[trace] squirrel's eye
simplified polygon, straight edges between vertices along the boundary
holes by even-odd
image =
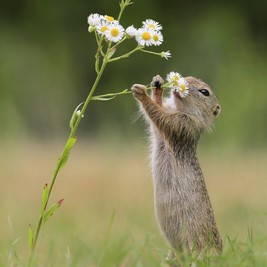
[[[207,96],[211,95],[210,94],[209,90],[205,89],[200,89],[199,92],[200,92],[204,95]]]

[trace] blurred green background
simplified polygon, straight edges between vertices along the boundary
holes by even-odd
[[[249,229],[253,227],[255,257],[262,257],[266,264],[266,211],[267,99],[267,1],[212,1],[136,0],[134,5],[127,8],[121,22],[125,28],[133,24],[139,28],[143,20],[150,17],[163,25],[164,44],[153,49],[158,52],[170,50],[173,56],[168,61],[159,57],[141,53],[108,66],[96,94],[115,92],[128,88],[134,83],[148,84],[156,73],[164,77],[172,70],[178,71],[184,76],[192,75],[210,84],[220,101],[223,111],[216,121],[214,133],[203,136],[200,148],[200,159],[219,228],[223,236],[227,255],[227,236],[241,239],[240,252],[244,251]],[[34,225],[40,206],[42,188],[49,180],[55,163],[69,133],[69,120],[75,107],[84,100],[95,78],[94,61],[96,46],[94,36],[87,31],[87,16],[91,13],[107,14],[116,17],[119,10],[118,0],[42,1],[25,0],[15,1],[2,0],[0,11],[0,172],[0,223],[1,227],[0,266],[21,266],[11,264],[27,258],[27,231],[29,222]],[[64,204],[45,228],[39,251],[45,266],[111,266],[96,264],[103,256],[103,249],[112,212],[116,209],[116,216],[110,239],[111,247],[120,253],[129,248],[129,253],[117,261],[113,266],[158,266],[167,253],[167,246],[160,234],[153,212],[153,188],[149,168],[148,151],[145,139],[144,123],[136,120],[138,107],[130,94],[107,102],[91,102],[78,131],[78,141],[70,157],[70,162],[62,171],[53,191],[51,204],[65,197]],[[246,265],[238,264],[242,255],[237,254],[238,265],[230,264],[224,266],[265,266],[252,261]],[[65,260],[69,261],[69,254],[73,256],[72,265],[61,265]],[[138,264],[121,263],[125,258]],[[130,40],[126,49],[131,49],[135,44]],[[121,237],[124,230],[130,238]],[[148,262],[148,253],[154,260]]]
[[[96,93],[114,92],[130,87],[134,82],[149,84],[153,75],[159,74],[165,78],[168,71],[176,70],[184,76],[191,75],[202,79],[211,85],[219,98],[222,108],[222,113],[216,124],[216,134],[211,138],[204,138],[204,144],[255,148],[267,145],[267,92],[266,88],[267,82],[267,19],[266,15],[267,1],[198,1],[149,0],[137,1],[127,9],[121,23],[126,27],[133,24],[137,27],[141,27],[141,21],[151,17],[163,25],[164,42],[162,46],[153,49],[158,52],[170,50],[173,56],[169,61],[153,56],[139,53],[128,59],[114,63],[107,68],[105,75]],[[2,138],[15,138],[25,136],[44,138],[60,137],[68,131],[68,122],[74,108],[85,99],[95,77],[94,68],[94,55],[96,50],[95,37],[87,32],[87,15],[95,12],[117,16],[119,10],[118,1],[101,0],[97,1],[34,1],[30,0],[12,1],[2,0],[0,14],[0,112],[1,130],[0,134]],[[89,105],[89,109],[81,125],[80,134],[90,137],[130,139],[137,134],[143,134],[143,124],[133,124],[132,120],[137,109],[136,104],[131,95],[116,98],[108,103],[93,102]],[[133,42],[129,41],[129,48],[133,46]]]

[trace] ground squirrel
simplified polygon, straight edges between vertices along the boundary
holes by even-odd
[[[201,253],[208,248],[217,251],[219,254],[222,250],[222,241],[216,225],[215,219],[203,176],[196,153],[198,141],[203,131],[210,128],[214,119],[219,115],[221,108],[216,97],[210,87],[205,83],[200,80],[193,77],[186,77],[185,79],[189,85],[189,95],[183,99],[178,92],[173,91],[168,98],[163,99],[163,94],[162,85],[165,81],[158,75],[153,78],[151,85],[153,87],[151,99],[147,94],[146,86],[138,84],[132,86],[133,94],[140,104],[141,110],[150,126],[151,152],[151,160],[154,185],[154,197],[157,219],[162,233],[165,238],[173,249],[182,251],[187,250],[191,251],[195,250]]]

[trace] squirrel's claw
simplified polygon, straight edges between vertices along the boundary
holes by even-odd
[[[164,83],[164,82],[163,78],[159,75],[155,75],[157,76],[154,76],[150,85],[152,86],[150,87],[154,87],[158,89],[162,89],[161,88]]]

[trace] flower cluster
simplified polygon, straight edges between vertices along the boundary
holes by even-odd
[[[168,74],[166,79],[169,84],[170,84],[170,88],[176,92],[178,92],[179,93],[181,97],[186,97],[189,93],[189,85],[185,79],[177,72],[176,72],[173,71]]]
[[[103,16],[96,13],[88,16],[89,32],[92,32],[96,30],[99,35],[104,37],[108,40],[115,43],[119,42],[124,36],[125,34],[125,30],[119,23],[119,22],[112,17],[107,15]]]
[[[147,19],[142,22],[142,27],[138,29],[133,26],[134,25],[130,26],[125,29],[122,25],[120,25],[119,21],[110,16],[105,15],[105,16],[97,14],[92,14],[88,16],[89,32],[92,32],[96,30],[99,35],[104,37],[109,41],[116,43],[120,41],[124,38],[134,38],[141,47],[150,46],[158,46],[162,44],[163,40],[163,36],[161,32],[162,26],[157,22],[151,19]],[[162,52],[161,56],[167,59],[172,56],[168,50],[167,52]]]
[[[136,30],[135,37],[136,41],[142,46],[153,46],[151,45],[157,46],[161,45],[163,41],[163,36],[161,32],[162,28],[162,26],[157,22],[151,19],[148,19],[143,22],[143,26],[140,28]]]

